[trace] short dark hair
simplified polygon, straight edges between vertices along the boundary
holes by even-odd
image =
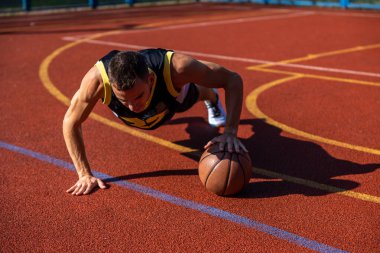
[[[144,80],[148,77],[148,73],[149,73],[147,64],[144,56],[138,52],[128,51],[121,51],[116,54],[111,60],[109,66],[109,78],[110,82],[116,84],[118,90],[126,90],[131,89],[134,85],[137,78]]]

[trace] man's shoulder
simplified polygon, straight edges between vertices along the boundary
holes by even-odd
[[[195,60],[195,59],[187,55],[179,53],[174,53],[171,60],[172,70],[174,70],[174,73],[178,74],[182,74],[191,64],[194,64]]]
[[[86,74],[83,79],[81,85],[81,89],[85,91],[86,93],[86,97],[89,99],[98,99],[103,98],[103,95],[104,91],[102,78],[100,73],[97,67],[93,66]]]

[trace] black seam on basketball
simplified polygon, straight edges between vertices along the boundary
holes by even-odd
[[[223,153],[223,155],[219,161],[219,162],[215,164],[213,168],[212,168],[207,176],[207,177],[205,181],[205,186],[207,189],[207,182],[209,178],[209,177],[213,171],[214,171],[216,167],[223,159],[226,153]]]
[[[244,157],[246,156],[242,155],[243,158],[248,161],[251,161],[249,157]]]
[[[219,153],[223,153],[223,154],[226,152],[222,151],[218,151],[216,152],[207,154],[207,155],[202,158],[201,158],[199,162],[200,162],[207,157],[211,155]]]
[[[229,160],[228,171],[227,175],[227,179],[224,187],[223,194],[221,195],[225,195],[226,190],[230,179],[231,165],[232,160],[233,156],[233,154],[232,154]]]
[[[241,169],[243,173],[244,178],[244,182],[243,180],[244,184],[246,180],[246,174],[241,162],[240,161],[240,155],[237,155],[237,159],[239,164],[239,166]]]

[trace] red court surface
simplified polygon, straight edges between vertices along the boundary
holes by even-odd
[[[2,252],[301,252],[380,252],[380,170],[380,116],[380,12],[348,11],[331,9],[270,7],[259,5],[190,4],[186,5],[103,10],[0,18],[1,77],[2,97],[1,101],[0,150],[1,230],[0,243]],[[249,150],[253,165],[253,176],[246,190],[234,197],[219,197],[206,191],[197,175],[198,160],[204,144],[219,133],[208,126],[205,107],[201,103],[185,113],[176,115],[169,123],[154,131],[136,131],[121,124],[104,105],[97,105],[92,116],[82,125],[88,158],[94,171],[105,180],[109,188],[86,196],[75,197],[65,192],[77,179],[62,137],[62,122],[69,100],[77,89],[83,76],[99,58],[112,49],[136,50],[149,47],[162,47],[189,54],[197,58],[218,63],[241,74],[244,81],[244,103],[238,135]]]

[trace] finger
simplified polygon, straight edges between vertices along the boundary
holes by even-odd
[[[102,189],[106,189],[107,188],[103,181],[99,179],[97,179],[97,182],[100,188]]]
[[[213,141],[209,141],[204,147],[204,149],[206,149],[213,145],[215,143]]]
[[[76,194],[79,190],[81,188],[81,184],[79,183],[78,182],[75,186],[75,188],[73,192],[72,191],[72,195],[76,195]]]
[[[69,193],[71,192],[76,188],[76,184],[74,185],[65,192]]]
[[[248,151],[244,144],[240,142],[240,146],[247,154],[248,152]]]
[[[219,149],[220,151],[224,151],[225,143],[224,142],[220,142],[219,145]]]
[[[232,153],[233,151],[233,144],[230,142],[232,141],[228,142],[228,152]]]
[[[82,184],[81,187],[78,187],[78,191],[74,194],[76,195],[79,196],[77,195],[82,195],[85,190],[86,190],[87,186],[87,184]]]
[[[239,146],[240,142],[238,139],[234,139],[234,143],[235,151],[238,153],[240,153],[240,144]]]
[[[232,153],[233,151],[233,138],[229,137],[227,139],[227,146],[228,152]]]
[[[92,184],[88,185],[86,189],[83,193],[84,195],[89,194],[96,185],[95,184]]]
[[[87,188],[91,187],[92,184],[83,184],[79,191],[78,190],[77,195],[81,195],[85,192]]]

